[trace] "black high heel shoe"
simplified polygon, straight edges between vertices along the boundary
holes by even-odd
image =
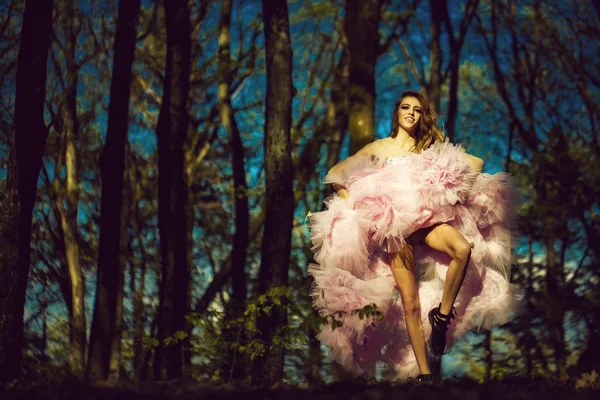
[[[444,314],[439,311],[441,303],[436,307],[429,311],[428,318],[432,328],[431,333],[430,345],[432,352],[435,356],[440,356],[445,352],[446,337],[446,333],[451,322],[455,317],[454,313],[455,311],[453,306],[449,314]]]

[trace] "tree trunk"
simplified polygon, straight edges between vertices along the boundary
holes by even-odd
[[[48,356],[48,324],[47,326],[48,318],[47,313],[48,305],[48,301],[46,296],[47,288],[47,281],[44,284],[44,290],[42,296],[40,300],[40,304],[42,315],[42,334],[40,348],[41,357],[40,360],[43,363],[51,362]]]
[[[97,273],[97,292],[90,338],[90,348],[87,375],[90,379],[105,380],[109,379],[110,360],[115,351],[114,346],[120,341],[119,322],[119,309],[122,304],[123,276],[122,243],[127,238],[123,237],[125,222],[122,218],[122,205],[125,157],[128,128],[128,115],[131,79],[140,4],[140,0],[120,0],[114,46],[114,58],[106,140],[100,159],[102,187],[99,250]]]
[[[348,124],[348,101],[347,90],[349,70],[349,55],[345,48],[344,48],[338,65],[335,72],[331,92],[331,98],[328,106],[327,121],[326,126],[328,131],[326,135],[327,151],[327,156],[325,168],[327,170],[331,169],[339,160],[340,152]],[[320,341],[317,338],[317,331],[310,328],[308,332],[309,348],[309,359],[305,371],[305,380],[311,384],[319,384],[323,382],[320,371],[322,360],[322,353]],[[319,198],[323,199],[330,195],[332,190],[331,185],[325,185],[322,190]],[[316,319],[319,315],[318,312],[313,308],[311,312]]]
[[[470,25],[473,19],[480,0],[468,0],[465,5],[463,17],[460,23],[458,34],[455,35],[452,25],[449,13],[447,0],[444,0],[435,4],[443,14],[444,24],[446,28],[450,51],[449,67],[449,85],[447,117],[445,127],[446,135],[452,142],[455,138],[456,121],[458,113],[458,88],[460,80],[459,74],[460,70],[460,55],[465,36]]]
[[[128,255],[132,254],[127,234],[130,218],[136,211],[136,206],[133,187],[134,187],[134,168],[131,164],[131,153],[127,142],[126,141],[124,172],[124,180],[122,198],[122,208],[120,218],[120,237],[119,262],[121,267],[119,273],[119,282],[117,296],[117,309],[115,319],[115,329],[111,346],[111,353],[109,363],[109,380],[114,381],[120,379],[120,369],[122,358],[122,334],[123,326],[124,306],[123,302],[125,293],[125,272],[127,264]]]
[[[157,128],[159,163],[159,223],[162,272],[160,287],[160,301],[158,313],[158,336],[161,343],[155,352],[154,367],[155,379],[168,379],[182,376],[182,342],[165,345],[164,340],[185,329],[185,316],[188,310],[188,297],[189,275],[187,260],[187,189],[184,167],[184,144],[189,122],[188,107],[191,45],[189,11],[186,1],[164,1],[167,41],[167,52],[162,101]]]
[[[26,288],[29,270],[32,214],[37,192],[37,182],[47,135],[47,130],[43,118],[48,54],[52,24],[53,0],[27,0],[25,7],[17,68],[15,109],[14,114],[14,124],[6,184],[6,190],[0,196],[0,281],[2,285],[0,292],[0,361],[0,384],[9,382],[20,377],[22,369],[23,327],[23,318]]]
[[[349,82],[348,86],[349,102],[349,117],[350,151],[352,155],[365,145],[374,140],[375,136],[375,120],[374,116],[375,100],[375,67],[378,55],[379,37],[378,33],[380,17],[380,0],[346,0],[344,28],[348,41],[349,54],[350,58],[349,67]]]
[[[231,88],[230,27],[232,0],[222,0],[221,5],[221,13],[219,25],[219,74],[218,107],[220,119],[228,135],[231,144],[235,210],[235,232],[232,253],[232,260],[231,273],[233,294],[228,306],[226,319],[230,321],[242,316],[244,311],[244,304],[247,295],[245,265],[248,243],[249,211],[244,162],[244,148],[231,103]],[[224,370],[231,373],[231,378],[237,381],[244,377],[244,365],[238,361],[235,365],[233,360],[241,358],[236,349],[231,349],[224,366]],[[231,343],[236,342],[238,328],[234,325],[232,329],[225,329],[224,334],[225,340]]]
[[[66,76],[63,89],[62,119],[66,148],[65,157],[66,187],[64,191],[64,196],[58,196],[57,207],[59,214],[61,229],[64,236],[65,255],[69,279],[71,285],[72,307],[70,311],[70,339],[69,360],[70,370],[73,375],[80,376],[84,370],[86,362],[87,339],[85,305],[85,282],[79,258],[79,249],[77,237],[79,194],[78,165],[78,151],[77,147],[79,132],[79,126],[77,116],[77,88],[79,68],[75,58],[75,52],[77,37],[74,27],[75,10],[73,2],[65,2],[65,15],[64,26],[65,42],[63,54],[65,58],[66,68]],[[58,185],[59,174],[55,174],[55,181]]]
[[[436,113],[440,113],[441,93],[442,78],[441,73],[442,56],[441,41],[441,28],[443,20],[443,12],[438,1],[434,0],[430,0],[431,22],[430,69],[430,75],[427,90],[427,96],[431,106]]]
[[[112,336],[111,347],[111,351],[109,359],[109,372],[108,379],[114,382],[120,378],[120,371],[122,350],[121,345],[123,322],[124,304],[123,306],[124,292],[124,266],[120,271],[118,286],[118,290],[116,299],[117,307],[115,316],[114,333]],[[126,232],[126,226],[125,226],[122,234],[122,238],[126,238],[124,232]],[[125,266],[124,260],[120,265]]]
[[[327,145],[328,150],[327,155],[326,166],[327,170],[331,169],[339,160],[340,152],[348,125],[348,95],[347,95],[349,75],[349,65],[350,57],[345,48],[341,55],[340,61],[335,72],[334,79],[331,91],[331,100],[328,108],[328,127],[330,132],[328,136]]]
[[[521,350],[524,354],[526,371],[528,375],[532,374],[533,368],[532,348],[535,342],[535,337],[532,332],[532,311],[534,308],[532,302],[534,298],[534,287],[533,283],[534,279],[533,270],[533,259],[534,255],[533,250],[533,240],[532,235],[529,235],[528,246],[528,261],[526,265],[526,272],[525,299],[526,303],[525,308],[527,310],[522,317],[523,335]]]
[[[552,346],[556,370],[555,371],[555,377],[561,377],[566,371],[566,357],[564,323],[564,302],[561,287],[564,281],[564,274],[563,267],[558,260],[553,239],[546,239],[547,265],[546,279],[547,289],[547,309],[548,327],[550,339],[550,345]]]
[[[145,291],[146,273],[147,269],[146,262],[146,255],[144,249],[143,240],[138,221],[137,216],[132,219],[133,228],[138,240],[141,257],[140,258],[140,271],[139,286],[136,287],[136,277],[137,273],[134,268],[135,263],[132,264],[131,273],[130,286],[133,299],[134,339],[134,354],[132,372],[134,380],[139,380],[143,378],[144,364],[147,350],[143,346],[142,340],[145,335],[144,322],[144,304],[143,300]],[[134,194],[133,202],[137,211],[137,205],[138,197]]]
[[[289,31],[289,24],[287,4],[285,0],[263,0],[264,31],[266,47],[267,88],[266,99],[264,147],[266,186],[265,208],[266,212],[262,242],[258,289],[258,294],[267,294],[271,288],[287,286],[290,257],[294,203],[292,186],[293,174],[291,151],[291,137],[292,67],[292,54]],[[258,316],[257,325],[260,332],[259,337],[265,344],[266,348],[265,354],[256,358],[252,376],[252,383],[264,386],[268,386],[280,381],[283,376],[284,350],[280,347],[269,349],[273,337],[280,333],[280,329],[287,325],[287,315],[285,301],[282,306],[274,307],[269,315],[262,313]]]

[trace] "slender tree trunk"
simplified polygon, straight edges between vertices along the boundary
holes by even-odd
[[[446,135],[452,142],[455,138],[456,121],[458,113],[458,88],[460,80],[459,74],[460,70],[460,55],[466,34],[475,14],[480,0],[467,0],[464,6],[464,11],[457,34],[455,35],[449,12],[448,1],[444,0],[436,3],[436,7],[443,13],[444,24],[446,28],[450,51],[449,68],[448,66],[449,74],[448,105],[446,122],[445,127]],[[435,18],[440,18],[437,14]]]
[[[133,229],[138,240],[139,245],[140,257],[139,261],[140,267],[140,271],[139,286],[136,286],[136,281],[137,273],[134,268],[135,263],[132,264],[130,282],[130,286],[133,299],[134,338],[134,354],[132,371],[134,380],[141,380],[143,373],[145,356],[147,351],[143,345],[142,340],[145,335],[144,322],[145,317],[143,300],[145,291],[146,275],[147,268],[146,263],[146,256],[142,237],[137,217],[132,218]],[[137,205],[138,197],[135,194],[132,201],[137,211]],[[138,193],[135,189],[133,193]]]
[[[52,24],[53,0],[27,0],[25,7],[17,68],[15,108],[6,189],[0,196],[0,281],[3,285],[0,294],[0,384],[9,382],[20,377],[22,369],[23,329],[23,316],[26,290],[30,261],[30,246],[33,209],[37,191],[37,182],[47,135],[47,130],[43,118],[48,54]]]
[[[40,304],[42,316],[42,334],[40,346],[40,350],[41,356],[40,360],[42,363],[46,363],[50,361],[48,354],[48,331],[47,318],[48,301],[46,295],[47,286],[44,283],[44,290],[42,296],[40,300]]]
[[[133,188],[134,184],[134,170],[131,161],[131,156],[130,149],[126,141],[124,172],[124,181],[122,199],[122,207],[120,219],[120,237],[121,237],[119,254],[121,267],[119,277],[119,281],[117,297],[117,310],[115,318],[115,331],[111,345],[111,354],[109,364],[109,380],[115,381],[120,378],[120,370],[122,358],[122,334],[123,328],[124,306],[123,302],[125,293],[125,273],[128,257],[131,251],[127,234],[130,219],[136,211],[136,207]]]
[[[143,373],[145,355],[147,351],[143,345],[142,340],[145,335],[144,322],[144,315],[145,317],[143,299],[145,287],[146,267],[144,262],[142,262],[140,268],[141,268],[140,275],[140,283],[136,293],[134,296],[134,351],[133,366],[132,370],[134,379],[139,381],[142,377]],[[132,275],[132,281],[136,278]]]
[[[231,144],[235,210],[235,232],[232,253],[232,262],[231,273],[233,293],[227,311],[227,320],[234,320],[243,315],[245,299],[247,295],[245,266],[248,243],[249,211],[244,162],[244,148],[231,103],[231,86],[230,27],[232,0],[222,0],[221,5],[221,13],[219,25],[219,74],[218,107],[220,119],[228,135]],[[224,367],[224,371],[231,371],[231,378],[237,381],[244,377],[244,364],[239,362],[234,364],[233,360],[242,358],[236,349],[231,349]],[[232,329],[228,329],[224,333],[226,340],[231,343],[240,339],[237,332],[239,328],[234,325]]]
[[[326,143],[327,143],[327,149],[326,170],[330,169],[339,161],[340,153],[348,125],[349,115],[348,97],[347,93],[350,62],[350,57],[345,46],[335,73],[331,91],[331,99],[328,106],[327,121],[327,127],[328,131]],[[332,190],[331,185],[325,185],[319,198],[323,199],[330,195]]]
[[[550,343],[553,349],[555,365],[555,376],[560,377],[566,372],[566,357],[564,333],[564,309],[562,293],[560,286],[564,281],[564,274],[562,270],[562,266],[558,261],[557,255],[553,245],[554,241],[551,239],[547,239],[546,249],[547,255],[547,271],[546,275],[547,293],[548,302],[546,311],[549,324]]]
[[[326,124],[328,131],[326,136],[327,148],[326,170],[331,169],[339,160],[340,152],[348,124],[348,101],[347,90],[349,71],[349,56],[345,47],[337,66],[331,90],[331,99],[328,105],[327,124]],[[305,372],[305,380],[311,384],[322,383],[323,379],[321,376],[320,370],[322,359],[322,353],[320,341],[316,337],[317,331],[310,329],[308,333],[309,341],[309,361],[307,364]],[[326,185],[321,192],[320,199],[327,197],[332,189],[330,185]],[[318,313],[313,307],[312,312],[314,317],[318,317]]]
[[[458,110],[458,96],[459,74],[459,65],[460,55],[459,53],[460,49],[456,49],[455,46],[451,46],[451,53],[449,62],[450,64],[450,75],[449,92],[447,116],[446,120],[445,129],[446,136],[452,141],[455,139],[456,122]]]
[[[119,321],[122,308],[123,273],[122,244],[125,239],[123,235],[126,224],[122,217],[122,207],[125,155],[129,120],[128,115],[131,79],[140,4],[140,0],[120,0],[114,46],[114,58],[106,142],[100,160],[100,166],[102,178],[102,190],[99,253],[97,272],[97,292],[90,338],[90,349],[87,376],[92,379],[105,380],[109,378],[111,356],[118,350],[120,340]]]
[[[58,196],[57,208],[59,212],[61,230],[64,236],[65,255],[69,279],[71,284],[72,308],[70,314],[70,338],[69,361],[70,369],[72,374],[79,376],[84,372],[86,363],[87,339],[85,305],[85,281],[79,258],[79,248],[77,234],[79,195],[78,162],[78,151],[77,147],[79,132],[79,126],[77,116],[77,90],[79,67],[75,58],[77,35],[74,28],[75,8],[73,2],[65,2],[65,12],[64,26],[65,42],[63,54],[65,58],[66,68],[66,77],[63,89],[62,121],[66,147],[65,156],[66,188],[64,188],[64,196]],[[58,173],[54,181],[58,183]]]
[[[531,313],[534,309],[532,302],[534,298],[533,273],[533,240],[532,235],[529,235],[528,251],[529,255],[529,259],[527,265],[526,292],[527,312],[523,317],[524,332],[523,333],[524,337],[523,341],[524,347],[522,350],[525,354],[525,359],[526,371],[529,376],[533,372],[533,367],[532,348],[535,342],[535,338],[532,332],[532,318]]]
[[[346,0],[344,28],[347,37],[350,60],[349,65],[349,82],[348,86],[349,102],[349,117],[350,151],[352,155],[365,145],[374,140],[375,136],[375,120],[374,116],[375,102],[375,67],[378,55],[379,39],[378,31],[379,27],[381,0]]]
[[[122,354],[122,348],[121,344],[122,340],[123,320],[124,307],[123,302],[124,298],[125,280],[125,271],[127,263],[127,257],[129,249],[127,241],[127,233],[128,221],[130,213],[129,204],[131,200],[128,186],[124,186],[122,207],[121,214],[121,225],[120,234],[121,240],[119,252],[119,262],[121,267],[119,271],[117,292],[116,297],[116,313],[114,317],[115,321],[114,330],[110,347],[111,351],[109,361],[109,371],[108,380],[115,381],[120,378],[120,370]]]
[[[156,350],[154,362],[155,379],[162,379],[182,377],[182,342],[163,347],[164,340],[185,329],[185,315],[188,311],[188,302],[189,273],[187,261],[187,189],[184,167],[184,152],[183,148],[189,123],[188,108],[191,45],[189,11],[186,1],[164,1],[167,41],[167,54],[164,81],[163,98],[157,126],[159,161],[159,223],[162,271],[160,286],[160,301],[158,313],[158,335],[161,345]]]
[[[266,100],[264,150],[266,185],[266,211],[261,252],[261,262],[259,274],[258,294],[266,294],[273,287],[287,286],[290,257],[294,202],[292,186],[293,172],[291,153],[291,134],[292,70],[292,57],[287,2],[283,0],[263,0],[264,31],[266,48],[267,87]],[[268,386],[280,381],[283,376],[284,350],[280,347],[269,349],[273,337],[279,334],[281,328],[287,324],[287,315],[285,301],[282,306],[274,307],[269,315],[262,313],[258,316],[257,325],[260,332],[259,337],[266,345],[266,354],[255,359],[251,383],[264,386]]]
[[[111,351],[109,361],[109,374],[108,379],[112,381],[117,381],[120,377],[120,371],[122,351],[121,343],[122,337],[124,305],[123,306],[124,294],[124,269],[121,269],[119,279],[119,286],[116,300],[117,306],[115,317],[115,323],[114,332],[111,343]]]
[[[441,36],[441,28],[443,21],[443,11],[440,5],[440,2],[435,0],[430,0],[431,20],[430,70],[430,75],[427,90],[427,95],[431,106],[436,113],[440,113],[442,77],[441,67],[442,61]]]

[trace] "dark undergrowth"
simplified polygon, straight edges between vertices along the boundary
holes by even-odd
[[[532,399],[546,400],[557,399],[597,399],[600,395],[600,387],[597,382],[583,382],[579,380],[556,381],[545,379],[512,378],[507,380],[493,381],[482,384],[467,379],[449,380],[429,385],[413,383],[394,384],[389,383],[362,384],[350,382],[335,383],[316,387],[282,385],[270,388],[261,388],[222,386],[210,386],[187,382],[162,382],[140,383],[124,382],[91,386],[86,386],[76,383],[54,385],[27,383],[11,385],[0,392],[0,398],[5,399],[177,399],[258,399],[307,400],[311,399],[342,400],[371,399],[375,400],[402,399],[418,400],[433,399],[455,400]]]

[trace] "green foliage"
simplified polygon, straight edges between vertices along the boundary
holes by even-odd
[[[384,314],[379,311],[376,304],[372,304],[366,306],[361,309],[352,310],[350,313],[352,315],[358,315],[359,319],[362,320],[365,318],[371,318],[376,319],[383,320]],[[348,314],[344,311],[340,311],[325,317],[318,318],[319,324],[324,324],[328,323],[331,324],[332,330],[343,326],[343,321],[337,318],[343,318],[343,315]]]
[[[368,305],[359,310],[354,310],[352,311],[352,315],[358,314],[360,320],[362,320],[366,317],[376,317],[380,320],[383,320],[384,315],[378,310],[376,304],[371,304],[373,305]]]
[[[227,319],[224,311],[208,311],[202,314],[190,313],[186,315],[186,319],[194,328],[189,336],[185,331],[179,331],[163,340],[163,345],[167,346],[188,339],[185,343],[186,348],[200,360],[197,378],[216,383],[230,380],[230,371],[215,367],[221,358],[232,351],[235,355],[235,363],[251,362],[257,357],[264,355],[266,351],[272,351],[283,349],[293,354],[297,352],[303,353],[303,349],[309,342],[309,332],[318,332],[323,324],[331,324],[333,329],[344,325],[339,318],[346,313],[340,312],[335,315],[324,317],[315,315],[293,301],[294,291],[289,287],[273,287],[266,293],[246,302],[243,311],[238,317]],[[289,323],[281,328],[266,342],[257,337],[260,331],[256,328],[257,317],[261,314],[269,315],[279,308],[287,310]],[[383,319],[383,315],[374,304],[359,310],[353,310],[351,315],[358,315],[360,319],[369,318]],[[161,344],[157,338],[147,336],[142,339],[144,347],[153,350]],[[224,332],[233,330],[236,334],[235,339],[228,340]]]
[[[577,379],[575,385],[576,389],[592,389],[596,390],[600,389],[600,376],[594,369],[589,373],[584,373],[581,377]]]
[[[157,338],[146,336],[142,338],[142,344],[147,348],[155,350],[160,344],[160,342]]]

